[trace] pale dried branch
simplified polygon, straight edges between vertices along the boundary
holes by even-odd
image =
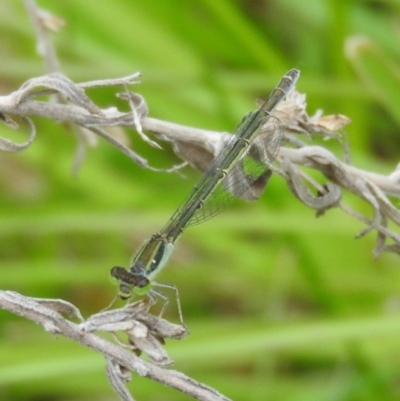
[[[322,213],[328,207],[338,206],[347,213],[368,225],[355,237],[359,238],[374,229],[379,233],[374,253],[377,258],[384,251],[399,253],[400,235],[386,228],[389,221],[400,227],[400,212],[390,201],[388,196],[400,198],[400,183],[396,173],[386,176],[370,173],[341,162],[329,151],[319,146],[310,146],[297,149],[282,148],[280,154],[282,161],[281,165],[286,173],[289,186],[294,194],[301,199],[304,203]],[[335,193],[330,204],[320,207],[317,203],[326,196],[322,197],[318,196],[315,203],[307,203],[302,196],[306,190],[303,184],[296,190],[289,184],[293,181],[299,182],[298,171],[294,169],[294,164],[310,167],[320,171],[331,181],[336,185],[326,192],[331,195]],[[374,216],[371,220],[352,210],[341,202],[341,194],[338,190],[338,186],[349,191],[368,202],[373,208]],[[393,241],[392,245],[386,245],[386,237]]]
[[[281,147],[276,160],[277,164],[272,170],[282,176],[295,196],[306,205],[316,210],[318,216],[331,207],[339,207],[368,226],[356,236],[358,238],[373,230],[377,231],[377,241],[374,253],[376,257],[386,251],[400,254],[400,234],[388,228],[389,224],[400,227],[400,210],[390,201],[389,197],[400,198],[400,170],[399,166],[391,173],[385,176],[354,167],[347,162],[351,157],[339,131],[351,121],[343,115],[322,116],[321,112],[310,118],[306,112],[305,95],[293,90],[286,99],[278,105],[274,115],[279,118],[285,128],[286,146]],[[185,127],[151,118],[146,116],[141,122],[143,129],[156,133],[160,138],[172,142],[176,153],[194,167],[203,171],[222,149],[230,135]],[[374,215],[372,220],[352,210],[341,201],[343,189],[363,199],[371,205]],[[313,145],[312,140],[315,135],[342,143],[346,162],[341,161],[331,152],[323,147]],[[297,166],[308,167],[318,171],[324,175],[326,182],[319,184]],[[265,180],[264,186],[257,188],[255,199],[260,196],[268,180]],[[392,243],[387,244],[388,238]],[[315,196],[310,189],[314,190]]]
[[[330,208],[338,206],[345,209],[341,201],[342,190],[344,189],[365,200],[373,207],[373,219],[362,219],[368,226],[356,236],[360,237],[375,229],[379,234],[374,252],[377,257],[384,251],[399,253],[399,234],[387,227],[390,224],[400,226],[400,212],[392,203],[388,197],[400,198],[400,168],[386,176],[363,170],[341,161],[326,148],[312,145],[313,136],[318,135],[328,139],[343,142],[341,136],[337,131],[349,123],[349,118],[340,115],[324,116],[320,113],[310,118],[305,111],[305,96],[293,90],[286,99],[279,104],[274,114],[282,123],[285,132],[286,146],[282,146],[277,157],[277,165],[271,169],[286,179],[289,187],[296,197],[308,206],[316,209],[318,215]],[[53,120],[71,122],[103,138],[129,157],[142,167],[150,168],[148,162],[107,132],[107,127],[126,127],[135,128],[146,142],[154,146],[155,142],[150,140],[142,131],[149,131],[157,135],[160,139],[171,142],[177,155],[197,169],[204,171],[225,145],[231,135],[224,133],[192,128],[148,117],[148,109],[143,97],[127,90],[117,96],[126,100],[131,108],[130,112],[120,112],[117,108],[101,109],[85,94],[84,88],[98,87],[112,85],[128,85],[136,82],[139,74],[113,80],[96,81],[76,84],[61,74],[56,73],[32,79],[22,85],[20,89],[7,96],[0,97],[0,115],[5,123],[12,128],[19,127],[13,116],[18,115],[25,119],[30,127],[31,135],[25,144],[17,144],[7,139],[0,138],[0,149],[11,152],[21,151],[31,145],[35,136],[35,127],[29,116],[42,116]],[[295,165],[309,167],[325,175],[326,182],[321,184],[317,183]],[[70,104],[44,102],[35,100],[39,95],[57,93],[67,100]],[[263,183],[257,182],[258,187],[252,188],[252,199],[258,199],[269,179],[265,179]],[[183,166],[179,165],[164,171],[175,171]],[[350,160],[348,152],[344,149],[344,160]],[[352,216],[361,220],[355,211]],[[388,238],[393,243],[385,243]]]
[[[9,152],[20,151],[30,146],[34,140],[35,132],[34,126],[27,116],[41,116],[56,121],[64,121],[76,124],[102,137],[129,157],[139,166],[157,171],[174,171],[182,166],[178,166],[173,169],[165,170],[156,169],[149,166],[148,162],[116,139],[103,128],[119,126],[130,127],[141,132],[140,120],[145,115],[147,108],[144,104],[144,100],[138,95],[134,96],[128,92],[124,97],[134,109],[128,113],[120,112],[116,108],[102,109],[95,105],[85,93],[84,89],[95,87],[119,85],[128,85],[136,82],[141,74],[137,73],[123,78],[111,79],[76,84],[59,73],[53,73],[48,75],[31,79],[26,82],[16,91],[6,96],[0,96],[0,115],[5,123],[15,129],[20,127],[13,116],[20,116],[30,124],[31,134],[29,140],[22,145],[0,137],[0,149]],[[37,97],[56,93],[72,104],[55,103],[33,100]],[[138,102],[137,110],[133,100]]]
[[[179,372],[162,368],[172,362],[163,349],[162,345],[165,338],[180,339],[188,334],[185,327],[172,324],[162,319],[147,314],[144,302],[131,304],[126,307],[97,314],[84,321],[78,309],[65,301],[51,299],[50,300],[26,297],[11,291],[0,291],[0,308],[6,310],[35,322],[43,326],[45,330],[53,334],[64,336],[103,355],[106,361],[106,372],[111,384],[122,400],[129,401],[133,399],[126,387],[126,382],[130,380],[130,371],[135,372],[139,375],[156,381],[186,394],[198,400],[205,401],[229,401],[229,399],[210,387],[196,381]],[[101,331],[123,332],[127,334],[131,348],[137,351],[145,352],[153,362],[146,362],[124,347],[113,343],[92,332]],[[67,319],[63,315],[80,320],[78,324]]]
[[[55,16],[49,12],[38,7],[34,0],[24,0],[25,5],[36,33],[37,41],[37,46],[38,52],[42,57],[45,63],[45,69],[47,73],[56,72],[60,70],[57,56],[49,36],[48,32],[57,32],[65,23],[63,20]]]

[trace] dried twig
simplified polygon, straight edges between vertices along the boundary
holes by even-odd
[[[400,254],[400,234],[387,227],[389,223],[395,226],[400,226],[400,211],[392,203],[388,197],[400,198],[400,164],[392,173],[385,176],[360,169],[340,160],[327,149],[312,144],[313,136],[322,136],[327,139],[343,142],[339,131],[351,121],[342,115],[324,116],[320,113],[310,118],[306,112],[305,96],[293,90],[285,100],[279,104],[274,114],[283,123],[286,146],[282,146],[277,157],[277,166],[272,170],[284,178],[293,194],[306,205],[316,210],[318,216],[331,207],[338,207],[368,226],[356,236],[358,238],[373,230],[377,231],[377,242],[374,251],[375,256],[379,257],[382,252],[386,251]],[[184,127],[146,117],[141,122],[142,128],[158,134],[160,138],[171,141],[177,154],[196,168],[204,170],[222,148],[229,136],[225,134]],[[341,202],[342,190],[346,190],[370,203],[374,213],[373,220],[367,219]],[[299,166],[309,167],[322,173],[327,182],[321,185],[315,182],[312,178],[299,168]],[[265,186],[260,186],[255,198],[260,196]],[[344,160],[350,159],[344,146]],[[309,188],[316,192],[314,196]]]
[[[141,303],[132,304],[127,307],[97,314],[85,321],[81,317],[79,310],[73,305],[61,300],[44,300],[26,297],[11,291],[0,291],[0,307],[13,313],[31,320],[43,326],[45,330],[53,334],[62,335],[103,355],[107,362],[107,375],[122,400],[132,400],[125,383],[130,379],[129,371],[133,371],[142,376],[156,381],[186,394],[198,400],[205,401],[229,401],[229,399],[211,388],[190,378],[179,372],[162,367],[173,363],[162,347],[164,338],[181,339],[188,334],[186,328],[172,324],[162,319],[147,314],[145,305]],[[147,354],[153,362],[147,362],[137,356],[120,345],[114,344],[97,335],[92,331],[125,332],[128,336],[131,347]],[[63,315],[81,320],[79,324],[74,323],[67,319]]]

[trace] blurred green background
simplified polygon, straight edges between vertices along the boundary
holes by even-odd
[[[273,177],[263,197],[256,204],[237,203],[212,221],[186,231],[160,280],[178,285],[185,319],[192,336],[180,342],[169,341],[166,348],[175,362],[174,368],[214,387],[234,400],[399,400],[400,396],[400,281],[399,258],[391,253],[373,261],[374,233],[355,241],[354,236],[363,226],[337,209],[320,218],[293,197],[282,178]],[[141,71],[143,83],[131,89],[146,97],[152,117],[211,130],[232,131],[245,113],[254,107],[254,98],[266,96],[288,69],[299,68],[302,74],[296,88],[307,95],[309,115],[322,108],[326,114],[342,113],[354,121],[348,129],[353,164],[364,169],[388,175],[399,161],[400,89],[400,1],[356,0],[162,0],[157,2],[144,0],[84,1],[42,0],[37,3],[67,21],[65,28],[52,38],[64,73],[76,82],[118,77]],[[154,232],[162,227],[200,175],[187,169],[184,176],[143,170],[100,139],[97,147],[88,150],[86,160],[77,178],[70,176],[76,144],[75,134],[60,124],[37,118],[38,138],[30,149],[19,154],[0,154],[0,287],[32,296],[63,298],[77,305],[86,317],[108,305],[117,290],[108,282],[109,270],[114,265],[127,266],[132,253]],[[105,379],[103,358],[68,340],[45,333],[42,327],[0,310],[0,399],[9,401],[117,400]],[[25,80],[44,73],[43,62],[37,53],[34,31],[21,0],[0,1],[0,82],[2,95],[17,89]],[[186,396],[135,376],[129,387],[137,400],[189,400]],[[161,152],[143,143],[134,131],[129,131],[130,145],[154,166],[166,169],[178,161],[165,142]],[[90,90],[89,95],[104,108],[116,104],[113,89]],[[370,205],[347,194],[344,201],[370,217]],[[345,49],[347,41],[356,34],[369,40],[357,51]],[[24,142],[27,130],[11,132],[1,124],[0,135]],[[171,304],[167,318],[178,322],[176,308]],[[341,157],[338,146],[326,142]]]

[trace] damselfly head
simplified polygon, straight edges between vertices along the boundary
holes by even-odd
[[[128,271],[124,268],[119,266],[114,266],[110,272],[113,283],[119,285],[118,295],[122,300],[126,300],[132,296],[132,292],[131,289],[135,282],[134,278],[135,278],[133,274]]]
[[[118,295],[121,299],[126,300],[132,296],[132,290],[139,295],[144,295],[149,291],[151,287],[149,279],[142,274],[138,274],[119,266],[114,266],[111,270],[111,276],[114,281],[119,285],[119,290]]]

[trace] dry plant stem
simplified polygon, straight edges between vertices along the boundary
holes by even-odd
[[[279,154],[293,163],[313,168],[320,171],[329,179],[341,186],[358,195],[362,194],[357,192],[358,190],[356,178],[367,180],[375,184],[384,192],[388,195],[396,197],[400,199],[400,170],[388,176],[385,176],[363,170],[342,162],[328,150],[319,146],[306,146],[297,149],[282,147]]]
[[[119,85],[126,86],[136,82],[140,74],[133,74],[123,78],[100,80],[77,84],[58,72],[46,76],[30,79],[16,91],[6,96],[0,96],[0,118],[11,128],[19,128],[13,116],[18,115],[26,121],[30,129],[29,139],[25,143],[19,144],[4,138],[0,138],[0,150],[14,152],[24,150],[32,144],[36,133],[31,116],[40,116],[53,120],[74,123],[105,139],[141,167],[159,171],[177,171],[182,165],[175,166],[167,170],[161,170],[150,167],[147,161],[107,132],[107,127],[130,127],[141,133],[141,138],[154,147],[154,142],[146,137],[142,130],[153,132],[161,139],[172,143],[175,151],[179,156],[196,168],[203,170],[216,156],[226,143],[228,134],[183,126],[149,117],[146,103],[141,96],[130,92],[126,89],[119,97],[127,101],[131,112],[121,112],[115,108],[101,109],[85,94],[84,88]],[[348,123],[343,116],[308,117],[305,112],[305,97],[295,92],[277,107],[276,113],[283,122],[288,146],[281,147],[277,159],[278,168],[273,169],[288,181],[288,186],[298,199],[308,206],[317,210],[319,214],[332,207],[343,206],[341,202],[341,188],[367,201],[373,207],[373,219],[360,219],[368,225],[357,236],[362,236],[375,229],[379,234],[374,252],[377,257],[384,251],[399,253],[400,243],[399,234],[388,228],[390,222],[400,227],[400,212],[387,197],[400,198],[400,168],[386,176],[366,171],[340,161],[328,150],[320,146],[307,145],[299,139],[299,134],[306,135],[311,140],[314,133],[336,140],[340,140],[340,135],[326,127],[328,121],[330,127],[336,128]],[[320,171],[327,180],[326,188],[323,188],[295,166],[305,166]],[[69,100],[69,104],[37,101],[36,97],[57,92],[62,98]],[[319,194],[315,197],[302,181],[309,183]],[[360,220],[359,215],[355,211],[352,216]],[[386,239],[390,239],[393,243],[386,244]],[[262,187],[257,196],[261,195]]]
[[[106,372],[107,377],[109,381],[113,388],[120,398],[121,400],[126,401],[135,401],[131,395],[126,387],[125,382],[130,380],[130,377],[124,380],[123,376],[125,376],[122,371],[126,369],[121,369],[121,365],[119,365],[112,360],[107,359]]]
[[[151,168],[146,160],[118,141],[111,135],[105,131],[102,127],[120,126],[133,127],[137,130],[141,129],[139,120],[143,116],[130,112],[126,113],[120,112],[114,108],[110,109],[100,109],[88,98],[82,88],[86,88],[136,83],[140,74],[138,73],[122,78],[93,81],[80,85],[74,83],[61,74],[56,73],[45,76],[31,79],[22,85],[20,89],[7,96],[0,96],[0,116],[6,124],[15,129],[19,127],[10,115],[16,115],[20,116],[30,123],[31,132],[29,140],[23,144],[18,144],[0,137],[0,149],[11,152],[16,152],[26,149],[32,142],[35,136],[34,125],[27,120],[28,116],[41,116],[56,121],[64,121],[75,124],[88,129],[102,137],[129,157],[139,166],[157,171],[171,172],[179,169],[182,165],[166,170]],[[69,100],[72,104],[41,102],[32,99],[36,97],[56,93]],[[40,89],[44,86],[46,90]]]
[[[384,251],[400,254],[400,235],[387,227],[390,221],[400,227],[400,211],[389,201],[388,196],[400,198],[400,172],[398,168],[391,175],[385,176],[361,170],[340,161],[329,151],[319,146],[304,146],[296,149],[290,148],[281,148],[279,157],[281,166],[286,174],[286,178],[290,187],[296,173],[295,164],[310,167],[321,172],[328,180],[328,185],[336,184],[336,188],[343,188],[368,202],[373,207],[373,218],[369,219],[350,208],[341,201],[340,196],[333,200],[328,207],[337,206],[353,217],[364,223],[368,226],[359,232],[355,238],[361,237],[373,230],[378,231],[377,240],[374,252],[375,257],[379,257]],[[305,204],[318,210],[319,215],[325,209],[312,204],[306,202],[306,197],[300,193],[306,190],[295,191],[291,188],[295,195]],[[387,239],[391,240],[392,244],[387,244]]]
[[[167,386],[182,392],[198,400],[205,401],[229,401],[229,399],[208,386],[193,380],[181,373],[173,370],[167,370],[141,359],[122,347],[109,342],[95,334],[83,330],[81,324],[76,324],[64,318],[61,314],[50,308],[44,302],[41,304],[34,299],[25,297],[17,293],[10,291],[0,291],[0,307],[13,313],[31,320],[43,326],[45,330],[53,334],[62,335],[75,341],[103,355],[108,362],[138,373],[141,376],[154,380]]]
[[[188,141],[189,137],[191,142],[200,144],[206,148],[212,149],[219,148],[218,143],[221,139],[221,136],[229,134],[226,132],[220,132],[207,130],[185,126],[178,124],[149,117],[146,117],[141,120],[141,125],[143,129],[157,134],[162,137],[162,136],[171,141]]]
[[[35,30],[37,39],[37,45],[39,54],[43,57],[45,64],[45,71],[48,73],[56,72],[60,70],[58,60],[54,48],[47,31],[43,22],[44,17],[43,13],[37,6],[35,0],[24,0],[25,6],[27,10]]]

